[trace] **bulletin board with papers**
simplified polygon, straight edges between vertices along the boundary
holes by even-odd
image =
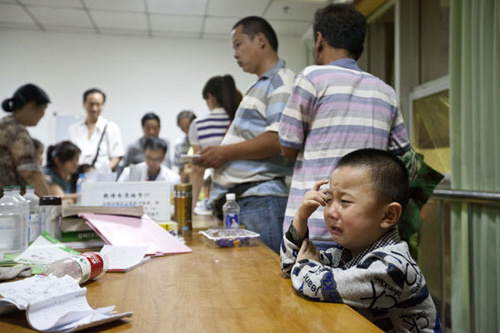
[[[143,206],[144,212],[157,222],[169,221],[171,216],[171,196],[170,189],[171,185],[167,182],[148,182],[125,182],[121,183],[113,182],[84,182],[82,185],[82,190],[81,205],[88,206],[112,206],[116,207]]]

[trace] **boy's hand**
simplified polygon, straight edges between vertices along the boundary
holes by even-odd
[[[316,248],[314,244],[308,239],[304,239],[303,241],[296,260],[297,262],[304,259],[319,261],[319,252]]]
[[[325,189],[319,190],[322,185],[328,184],[329,180],[322,180],[317,182],[316,182],[312,189],[305,194],[303,199],[296,213],[295,218],[301,221],[306,221],[311,215],[320,205],[325,207],[327,198],[326,192],[328,191]]]

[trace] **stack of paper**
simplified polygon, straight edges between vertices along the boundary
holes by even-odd
[[[140,218],[121,216],[89,214],[81,214],[80,216],[86,219],[88,224],[107,244],[121,246],[129,246],[132,244],[136,246],[145,246],[148,248],[146,254],[152,256],[159,256],[168,254],[187,253],[193,251],[156,223],[146,214]]]
[[[113,321],[126,317],[130,317],[134,314],[130,312],[118,314],[113,314],[114,306],[92,309],[86,299],[86,288],[81,288],[73,278],[66,276],[59,278],[52,276],[36,276],[20,281],[0,284],[0,293],[4,298],[0,299],[0,314],[18,310],[26,310],[26,316],[29,324],[33,329],[45,332],[71,332]]]

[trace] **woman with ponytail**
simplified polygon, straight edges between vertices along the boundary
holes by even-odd
[[[40,88],[33,84],[26,84],[18,89],[11,98],[5,99],[2,103],[2,109],[12,114],[0,119],[0,187],[12,185],[34,185],[36,194],[40,196],[48,194],[48,188],[37,160],[32,140],[26,128],[28,126],[36,126],[43,116],[48,103],[50,102],[48,95]]]
[[[79,164],[78,163],[81,151],[76,145],[69,141],[63,141],[55,145],[51,145],[47,150],[46,161],[46,165],[44,168],[45,178],[48,185],[50,194],[59,196],[63,199],[63,203],[67,203],[69,204],[76,203],[76,184],[73,179],[77,172]]]
[[[231,75],[225,75],[223,76],[215,76],[209,79],[202,90],[202,97],[205,100],[210,111],[209,115],[196,119],[190,126],[188,137],[191,145],[195,154],[207,146],[220,144],[231,122],[234,118],[237,109],[242,99],[242,95],[236,88],[234,80]],[[191,175],[191,181],[193,188],[192,204],[194,209],[196,205],[203,182],[203,178],[205,171],[204,167],[194,166]]]

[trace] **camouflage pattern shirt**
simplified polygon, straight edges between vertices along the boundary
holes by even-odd
[[[8,116],[0,119],[0,190],[3,186],[16,185],[27,185],[21,175],[22,172],[31,171],[42,171],[37,162],[35,155],[34,148],[31,138],[25,126],[21,124],[12,116]]]

